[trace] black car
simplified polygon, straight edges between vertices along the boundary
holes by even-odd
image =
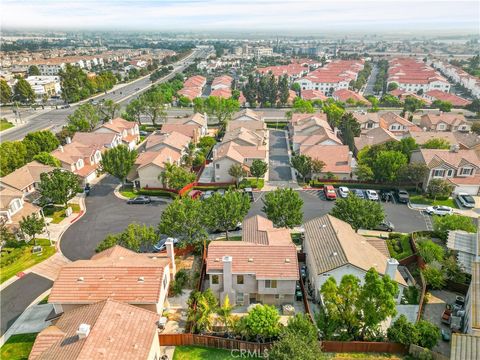
[[[86,196],[89,196],[91,189],[90,185],[87,183],[84,188],[84,192]]]
[[[393,192],[386,190],[382,190],[380,193],[380,197],[381,201],[386,202],[393,202],[394,196]]]
[[[397,193],[398,202],[407,204],[409,201],[409,194],[406,190],[400,189],[399,189]]]
[[[129,199],[127,202],[127,204],[147,204],[151,203],[151,198],[147,196],[138,196],[132,199]]]
[[[386,221],[383,221],[378,225],[375,227],[375,230],[385,231],[390,232],[394,231],[395,227],[394,226],[390,221],[384,220]]]

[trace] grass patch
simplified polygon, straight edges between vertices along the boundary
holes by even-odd
[[[267,123],[267,128],[270,129],[278,129],[285,130],[288,126],[288,122],[280,122],[276,123],[271,122]]]
[[[432,206],[437,205],[444,206],[448,206],[452,208],[458,208],[458,207],[455,201],[451,198],[449,198],[445,200],[436,200],[430,199],[422,195],[412,195],[414,196],[410,196],[410,202],[413,204],[419,204]]]
[[[386,240],[389,252],[392,257],[398,260],[403,259],[413,254],[413,251],[410,244],[409,239],[410,235],[400,234],[391,234],[388,240]]]
[[[137,196],[137,193],[132,189],[127,188],[119,191],[121,195],[130,199],[131,199]]]
[[[34,343],[37,333],[30,333],[28,334],[22,334],[12,335],[5,344],[1,347],[0,352],[0,359],[19,360],[27,360],[30,353]]]
[[[241,181],[239,185],[239,188],[244,189],[242,188],[247,188],[249,187],[253,189],[262,189],[264,186],[264,179],[261,178],[257,180],[256,178],[246,178]]]
[[[31,244],[21,243],[21,246],[14,248],[6,247],[2,249],[0,260],[0,266],[1,270],[0,275],[0,284],[16,275],[17,273],[29,268],[34,265],[43,261],[53,255],[56,251],[55,246],[50,246],[50,243],[48,239],[36,239],[37,245],[43,246],[43,252],[40,254],[32,254],[33,242]]]
[[[219,360],[234,359],[236,354],[240,358],[240,352],[233,352],[230,350],[210,348],[206,347],[194,346],[176,346],[175,351],[173,356],[173,360]],[[254,360],[261,359],[256,357],[249,357],[247,358]]]
[[[297,245],[301,245],[303,241],[303,234],[299,233],[292,233],[291,236],[293,243]]]
[[[0,131],[2,131],[13,127],[14,125],[6,120],[7,119],[1,119],[0,122]]]
[[[238,236],[229,236],[228,241],[240,241],[242,240],[242,236],[240,235]],[[222,238],[215,239],[214,241],[227,241],[227,238],[226,237],[222,237]]]
[[[52,218],[52,219],[51,223],[56,224],[60,223],[60,222],[66,218],[65,212],[66,208],[58,206],[55,206],[51,207],[47,207],[44,209],[44,213],[46,217],[48,217]],[[67,205],[72,208],[73,213],[78,213],[81,211],[80,206],[79,204],[75,204],[71,203]]]
[[[45,304],[49,303],[48,302],[49,295],[46,296],[46,297],[42,299],[39,303],[39,305]]]

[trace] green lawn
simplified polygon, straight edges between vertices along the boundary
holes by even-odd
[[[30,353],[34,343],[37,333],[31,333],[29,334],[19,334],[11,336],[8,340],[0,349],[0,359],[17,360],[27,360]]]
[[[194,346],[177,346],[174,353],[173,360],[224,360],[231,359],[240,358],[240,352],[228,350]],[[250,357],[249,355],[248,359],[256,360],[261,358],[255,357]]]
[[[390,236],[390,238],[386,240],[388,249],[391,256],[396,259],[399,260],[403,259],[413,254],[412,248],[411,248],[409,240],[409,235],[394,234],[396,235]]]
[[[0,124],[0,131],[2,131],[10,128],[14,126],[13,124],[9,122],[4,119],[1,119]]]
[[[245,178],[245,179],[241,181],[240,186],[241,189],[250,187],[256,189],[262,189],[264,186],[264,179],[259,178],[257,182],[257,179],[255,178]]]
[[[36,239],[37,245],[43,246],[43,252],[40,254],[32,254],[33,243],[16,248],[3,248],[1,253],[0,262],[0,266],[1,270],[0,275],[0,284],[14,276],[18,273],[34,265],[43,261],[51,256],[55,253],[55,246],[50,246],[49,239]]]
[[[53,206],[55,207],[48,207],[44,209],[44,213],[46,217],[48,217],[52,218],[52,219],[51,223],[56,224],[60,223],[61,221],[65,219],[65,208],[57,206]],[[68,204],[68,206],[72,208],[73,213],[78,213],[81,211],[80,206],[79,204]]]
[[[242,240],[242,236],[231,236],[229,235],[228,241],[238,241]],[[226,237],[221,237],[223,238],[219,238],[214,241],[227,241]]]
[[[127,188],[123,190],[121,190],[119,191],[121,195],[130,199],[136,197],[137,195],[131,188]]]
[[[412,204],[432,205],[439,205],[448,206],[454,208],[458,208],[458,207],[455,201],[451,198],[449,198],[445,200],[438,200],[434,201],[433,199],[426,198],[425,196],[419,195],[413,195],[409,197]]]

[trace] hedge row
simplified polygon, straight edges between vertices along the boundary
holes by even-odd
[[[317,188],[321,188],[325,185],[331,185],[335,187],[339,187],[342,186],[350,188],[366,189],[379,190],[391,190],[404,189],[408,191],[416,191],[415,186],[411,185],[400,186],[392,185],[375,184],[355,183],[342,183],[341,181],[337,182],[328,182],[324,183],[319,181],[311,181],[310,186]]]
[[[160,196],[169,197],[173,199],[177,197],[178,195],[175,193],[162,190],[152,190],[142,189],[138,191],[137,192],[138,195],[153,196]]]

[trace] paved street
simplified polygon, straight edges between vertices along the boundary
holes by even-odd
[[[284,131],[278,130],[269,130],[269,181],[288,181],[292,180],[291,168],[289,163],[288,150],[288,140]]]
[[[373,65],[371,73],[367,81],[367,85],[366,83],[365,88],[363,95],[366,96],[370,95],[374,95],[374,91],[373,90],[377,76],[378,72],[378,69],[376,65]]]
[[[6,331],[24,311],[36,298],[47,290],[53,285],[52,281],[43,277],[33,273],[29,273],[20,279],[16,281],[1,291],[0,302],[1,323],[0,336],[2,336]]]

